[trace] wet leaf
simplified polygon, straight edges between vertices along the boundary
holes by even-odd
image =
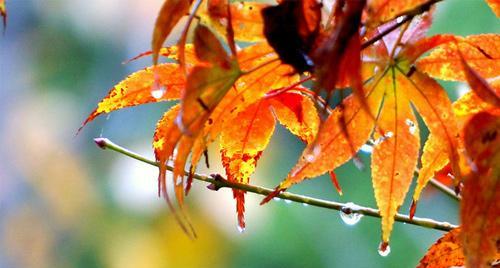
[[[186,15],[189,9],[192,0],[165,0],[160,10],[155,23],[153,35],[152,40],[153,62],[155,65],[158,61],[158,54],[164,42],[174,27],[184,15]]]
[[[238,182],[248,184],[251,176],[256,168],[257,162],[268,143],[274,130],[275,123],[275,119],[269,107],[263,99],[238,114],[233,120],[227,121],[222,130],[220,143],[222,159],[229,180]],[[232,190],[237,203],[238,221],[241,228],[245,228],[244,215],[244,191],[238,190]]]
[[[496,15],[498,17],[500,17],[500,1],[498,0],[485,0],[488,5],[489,5],[492,10]]]
[[[486,112],[482,112],[473,116],[466,125],[464,131],[464,140],[467,153],[473,163],[472,171],[465,179],[462,194],[463,198],[461,204],[461,219],[464,250],[467,267],[490,267],[490,263],[500,257],[500,251],[498,247],[500,239],[500,222],[497,217],[500,213],[500,167],[497,163],[500,163],[500,116],[496,116]]]
[[[435,242],[428,250],[425,256],[422,258],[416,268],[438,268],[461,267],[465,266],[465,258],[463,252],[463,247],[462,242],[460,238],[461,232],[460,227],[447,233],[442,237]]]
[[[482,77],[486,79],[494,78],[500,75],[500,35],[496,34],[482,34],[480,35],[472,35],[465,38],[457,38],[458,45],[465,61],[473,69]],[[445,80],[462,81],[466,81],[466,76],[462,67],[460,55],[454,42],[448,42],[438,47],[427,56],[419,60],[416,65],[418,69],[428,74],[433,77]]]
[[[319,126],[320,120],[313,102],[310,98],[306,97],[299,93],[286,92],[269,99],[269,101],[276,116],[280,123],[286,127],[289,131],[300,138],[304,142],[309,143],[313,141],[316,136]]]
[[[376,125],[385,130],[385,137],[378,137],[375,134],[375,139],[382,139],[379,144],[374,147],[371,164],[372,174],[372,180],[375,193],[375,198],[382,217],[382,238],[383,242],[388,242],[394,221],[394,216],[403,202],[412,180],[419,153],[420,142],[417,122],[408,101],[409,96],[406,95],[406,91],[402,88],[405,84],[398,81],[405,78],[400,75],[392,74],[397,76],[393,78],[390,84],[383,84],[385,91],[384,103]]]
[[[500,107],[500,95],[495,92],[495,91],[484,78],[480,76],[480,74],[469,65],[465,60],[462,53],[459,50],[459,55],[460,55],[464,73],[468,83],[473,91],[483,100],[488,103],[492,104],[493,106]]]
[[[258,42],[264,40],[263,29],[264,25],[261,13],[262,9],[268,6],[268,4],[253,2],[235,2],[230,4],[232,26],[234,31],[234,37],[236,41],[251,42]],[[208,1],[207,10],[201,9],[199,13],[202,23],[213,29],[221,36],[226,36],[226,28],[224,18],[226,18],[227,11],[225,10],[224,5],[228,1],[222,0]]]
[[[386,22],[396,18],[398,16],[418,6],[428,2],[428,0],[368,0],[367,8],[368,12],[368,24],[371,25],[376,26],[384,22]]]
[[[178,99],[186,85],[185,77],[179,72],[177,64],[167,63],[150,67],[132,74],[111,89],[107,96],[99,103],[97,108],[91,113],[85,121],[82,126],[93,120],[98,116],[104,113],[109,113],[116,110],[148,103]],[[155,76],[156,78],[158,84],[155,84]]]

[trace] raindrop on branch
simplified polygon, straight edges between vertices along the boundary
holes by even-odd
[[[362,217],[363,216],[362,214],[353,212],[356,208],[357,210],[358,206],[351,202],[348,202],[344,207],[343,206],[339,212],[341,218],[344,223],[348,225],[354,225],[358,223]]]
[[[239,226],[241,225],[237,225],[237,229],[240,234],[243,233],[244,233],[245,229],[246,228]]]

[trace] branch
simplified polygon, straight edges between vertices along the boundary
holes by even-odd
[[[356,213],[377,218],[381,218],[379,211],[375,209],[356,205],[352,206],[342,203],[324,200],[287,192],[283,192],[276,196],[279,198],[318,207],[342,211],[349,214]],[[272,189],[251,185],[228,181],[220,176],[209,176],[196,173],[192,175],[194,179],[210,183],[210,188],[216,190],[222,188],[227,188],[238,189],[266,196],[274,191]],[[409,216],[397,213],[395,216],[395,221],[401,222],[444,231],[449,231],[459,226],[444,222],[439,222],[431,219],[414,217],[412,220]],[[133,152],[114,143],[106,138],[95,138],[94,140],[99,147],[103,149],[109,149],[154,166],[159,166],[158,162],[148,159],[143,156]],[[167,165],[167,170],[173,171],[173,167]],[[186,171],[186,176],[190,173]]]

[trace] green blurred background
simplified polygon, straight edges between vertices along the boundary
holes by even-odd
[[[9,14],[7,31],[0,40],[0,267],[299,267],[414,267],[430,245],[444,233],[396,222],[392,236],[390,256],[380,257],[377,250],[380,239],[380,220],[366,217],[354,226],[344,225],[337,212],[278,200],[260,208],[261,196],[247,195],[247,230],[240,234],[237,229],[234,202],[229,190],[209,191],[204,183],[195,181],[187,201],[190,216],[200,238],[190,241],[176,224],[163,201],[156,196],[156,169],[118,154],[99,150],[91,139],[101,135],[152,158],[151,142],[155,124],[170,104],[163,103],[123,110],[98,119],[75,138],[75,133],[83,120],[110,88],[128,74],[151,64],[149,57],[126,65],[120,63],[149,48],[154,19],[162,1],[118,0],[6,0]],[[448,0],[438,6],[431,33],[453,33],[463,35],[500,31],[500,23],[482,0]],[[343,197],[338,195],[326,176],[295,186],[291,191],[320,198],[375,207],[369,170],[359,171],[349,162],[339,169],[337,174],[344,191]],[[303,145],[279,126],[269,148],[264,154],[253,180],[254,184],[271,187],[283,179],[300,154]],[[457,223],[457,203],[431,189],[426,189],[416,215]],[[209,172],[224,173],[217,159],[217,149],[214,145],[210,151],[213,166]],[[454,99],[465,89],[464,85],[448,83],[447,88]],[[400,211],[406,213],[410,205],[407,201]],[[364,162],[369,164],[369,156],[363,155]]]

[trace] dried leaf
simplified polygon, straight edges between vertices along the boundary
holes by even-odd
[[[153,62],[155,65],[158,61],[158,54],[164,42],[174,27],[183,16],[187,14],[192,0],[165,0],[160,10],[157,18],[155,24],[152,40]]]
[[[251,176],[263,151],[267,146],[274,130],[275,120],[268,106],[263,99],[238,114],[233,120],[227,121],[222,130],[220,143],[221,149],[222,161],[226,171],[229,180],[238,182],[248,184]],[[238,190],[232,190],[237,203],[238,221],[241,228],[245,228],[244,215],[244,191]]]
[[[417,268],[439,268],[462,267],[465,265],[465,258],[463,252],[463,247],[462,242],[460,238],[461,232],[460,228],[456,228],[446,234],[435,242],[429,249],[424,257],[420,261]]]
[[[465,38],[457,38],[457,42],[465,60],[470,67],[477,71],[480,76],[486,79],[494,78],[500,75],[500,35],[496,34],[483,34],[479,35],[472,35]],[[454,42],[448,42],[438,47],[427,56],[417,61],[417,68],[433,77],[445,80],[462,81],[466,81],[466,77],[462,67],[460,55]]]
[[[298,1],[282,1],[279,5],[267,7],[262,10],[262,15],[264,19],[264,34],[268,42],[274,49],[284,63],[289,64],[299,73],[301,73],[312,70],[314,66],[313,62],[308,55],[313,46],[320,29],[321,13],[321,6],[314,0],[300,0]]]

